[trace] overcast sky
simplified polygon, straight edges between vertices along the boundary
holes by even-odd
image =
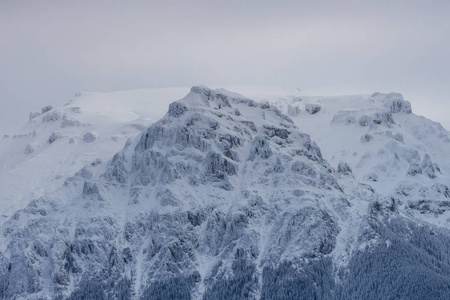
[[[414,111],[440,122],[450,130],[450,1],[383,1],[271,1],[257,0],[159,1],[117,0],[93,1],[73,0],[42,1],[0,0],[0,133],[13,130],[27,121],[29,111],[36,111],[46,104],[62,105],[78,91],[103,91],[202,84],[214,86],[229,85],[254,85],[299,87],[307,95],[353,94],[396,91],[412,102]]]

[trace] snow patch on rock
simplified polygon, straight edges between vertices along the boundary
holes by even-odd
[[[321,107],[322,108],[320,104],[308,103],[306,103],[305,106],[305,110],[310,114],[315,114],[321,111]]]
[[[96,140],[96,136],[91,132],[88,132],[83,135],[83,141],[86,143],[91,143],[95,141]]]

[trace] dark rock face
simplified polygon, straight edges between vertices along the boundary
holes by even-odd
[[[178,102],[174,102],[169,105],[169,115],[173,117],[178,117],[180,116],[188,110],[187,106],[182,103]]]
[[[347,163],[340,161],[338,165],[337,171],[342,174],[344,175],[348,175],[352,174],[352,170],[350,166]]]

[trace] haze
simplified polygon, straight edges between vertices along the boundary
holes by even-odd
[[[376,91],[385,92],[398,91],[413,104],[413,111],[440,122],[449,130],[450,58],[450,1],[190,1],[35,1],[1,0],[0,8],[0,134],[13,131],[27,122],[29,112],[38,110],[46,104],[63,105],[78,91],[104,91],[203,84],[213,86],[249,85],[299,87],[305,95],[370,94]]]

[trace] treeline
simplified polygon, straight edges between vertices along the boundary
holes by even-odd
[[[307,264],[303,265],[297,269],[293,267],[290,262],[285,262],[281,264],[276,268],[264,267],[263,274],[261,296],[261,300],[270,300],[275,299],[280,300],[303,299],[312,299],[316,300],[323,299],[332,299],[335,284],[332,272],[332,262],[330,258],[322,258],[324,259],[314,260]]]
[[[140,300],[166,300],[170,299],[191,300],[191,293],[193,286],[194,288],[195,283],[199,281],[200,277],[199,273],[195,273],[187,277],[180,276],[174,277],[152,283],[149,287],[145,289],[140,298]]]
[[[214,282],[209,289],[206,290],[203,297],[204,300],[215,299],[219,300],[232,299],[236,300],[243,299],[252,299],[251,295],[255,292],[258,282],[255,272],[256,268],[253,262],[246,258],[244,250],[238,250],[232,265],[233,275],[231,278],[224,279],[220,279]]]
[[[106,284],[97,280],[93,278],[89,278],[91,279],[82,280],[78,288],[67,298],[60,296],[56,297],[55,300],[108,300],[112,299],[119,300],[132,300],[131,287],[131,282],[129,279],[125,278],[115,282],[111,280]]]
[[[337,292],[338,299],[363,299],[367,300],[376,299],[406,299],[411,300],[418,299],[449,299],[450,291],[450,238],[448,233],[440,232],[427,226],[420,226],[414,223],[401,219],[395,219],[386,224],[372,224],[375,231],[386,241],[355,254],[350,262],[348,273],[345,280]]]
[[[398,217],[388,222],[381,222],[375,219],[368,221],[372,231],[366,234],[372,238],[378,236],[378,243],[354,253],[347,268],[338,272],[338,281],[331,258],[327,257],[311,259],[306,263],[294,266],[291,262],[284,262],[275,267],[264,267],[261,283],[256,276],[256,267],[252,260],[247,257],[243,251],[238,251],[232,265],[232,276],[226,277],[218,272],[220,265],[216,268],[203,296],[204,300],[216,299],[223,300],[254,299],[260,290],[260,300],[288,300],[292,299],[315,300],[398,299],[412,300],[417,299],[449,299],[450,291],[450,234],[446,231],[418,224]],[[139,300],[161,300],[172,299],[191,300],[193,291],[201,279],[197,272],[187,277],[174,277],[152,283],[140,295]],[[125,300],[134,299],[130,280],[124,279],[117,282],[102,283],[93,279],[82,281],[79,286],[67,300],[101,300],[112,299]],[[0,292],[4,291],[9,282],[0,282]],[[2,293],[0,298],[5,298],[6,294]]]

